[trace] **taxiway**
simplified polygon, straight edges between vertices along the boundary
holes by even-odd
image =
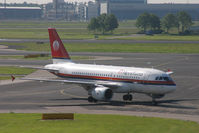
[[[53,83],[28,82],[5,84],[0,86],[0,112],[25,112],[23,113],[32,112],[63,112],[86,113],[107,113],[130,115],[167,117],[187,120],[191,120],[199,122],[199,87],[198,83],[199,79],[199,54],[165,54],[131,53],[71,53],[72,55],[83,56],[94,56],[119,57],[118,59],[112,60],[87,60],[75,61],[81,63],[113,65],[128,66],[152,67],[164,70],[170,69],[175,72],[173,78],[177,85],[177,90],[173,93],[167,95],[162,99],[159,100],[159,106],[152,106],[151,102],[151,98],[142,94],[134,94],[134,101],[126,103],[122,101],[122,94],[115,94],[112,102],[108,103],[103,102],[95,103],[88,103],[87,98],[87,92],[79,86],[73,85]],[[33,60],[8,60],[0,59],[0,65],[39,65],[41,66],[52,62],[49,60],[45,61]],[[45,70],[32,75],[37,76],[45,75],[51,77]],[[11,54],[18,54],[16,53],[12,51]],[[0,54],[3,54],[1,50]],[[9,54],[8,50],[6,54]]]

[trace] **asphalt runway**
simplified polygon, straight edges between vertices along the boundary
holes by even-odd
[[[123,94],[115,94],[112,102],[108,103],[104,102],[94,103],[88,103],[87,98],[87,92],[77,85],[73,85],[54,83],[27,82],[21,83],[14,83],[0,86],[0,112],[64,112],[87,113],[108,113],[137,115],[138,114],[142,116],[151,116],[168,117],[189,120],[193,120],[199,122],[199,87],[198,83],[199,79],[199,54],[164,54],[120,53],[71,53],[72,55],[81,56],[96,56],[119,57],[118,59],[112,60],[85,60],[77,61],[75,62],[94,64],[116,65],[123,66],[150,67],[156,68],[164,70],[170,69],[176,73],[172,76],[177,85],[177,90],[173,93],[167,95],[163,98],[159,100],[159,105],[154,107],[151,103],[151,98],[142,94],[134,94],[134,101],[126,103],[122,101]],[[44,61],[30,60],[8,60],[0,59],[0,65],[44,65],[52,62],[50,60]],[[36,76],[39,76],[47,73],[43,71]],[[12,55],[17,53],[12,51]],[[1,50],[0,54],[3,54]],[[9,54],[8,50],[6,54]]]

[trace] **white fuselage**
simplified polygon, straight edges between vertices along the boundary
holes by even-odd
[[[176,86],[172,79],[171,79],[169,75],[162,71],[155,69],[145,68],[129,67],[100,65],[78,64],[70,62],[66,63],[54,64],[46,65],[45,68],[50,69],[56,69],[59,71],[53,74],[57,75],[57,76],[69,79],[86,80],[96,80],[96,82],[98,82],[103,81],[103,82],[107,81],[116,82],[120,84],[120,87],[118,87],[113,91],[116,93],[128,93],[133,92],[137,93],[154,94],[161,95],[172,92],[176,89]]]

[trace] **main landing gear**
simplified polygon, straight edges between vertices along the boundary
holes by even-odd
[[[158,103],[154,97],[152,97],[152,105],[154,105],[154,106],[158,105]]]
[[[133,100],[133,96],[131,94],[127,94],[123,96],[123,100],[126,101],[132,101]]]
[[[88,97],[88,102],[92,103],[92,102],[96,103],[98,101],[91,96]]]

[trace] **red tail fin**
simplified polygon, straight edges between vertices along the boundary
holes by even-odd
[[[59,36],[56,31],[56,29],[52,28],[50,28],[48,29],[50,42],[51,48],[52,58],[55,59],[69,59],[70,61],[70,57],[63,44]]]

